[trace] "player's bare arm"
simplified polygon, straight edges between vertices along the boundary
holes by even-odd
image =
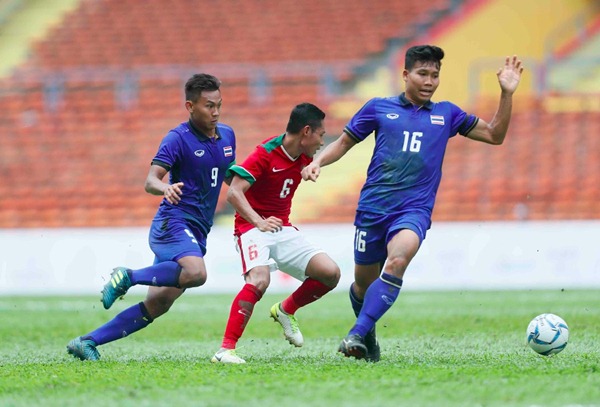
[[[283,223],[281,219],[271,216],[265,219],[261,216],[253,209],[245,196],[245,192],[251,187],[250,183],[241,177],[237,176],[234,176],[227,192],[227,200],[241,216],[261,231],[266,232],[276,232],[282,229]]]
[[[158,165],[151,165],[145,184],[145,191],[154,195],[164,195],[168,202],[177,205],[181,199],[181,195],[183,194],[182,189],[184,185],[183,182],[179,182],[172,185],[164,182],[163,180],[168,171],[164,168]]]
[[[347,153],[356,143],[346,132],[342,132],[338,139],[337,139],[326,147],[319,156],[314,159],[315,160],[302,170],[302,174],[303,180],[310,180],[315,182],[320,173],[320,168],[335,162]]]
[[[473,130],[466,135],[474,140],[496,145],[502,144],[506,136],[511,116],[512,108],[512,95],[516,90],[520,81],[523,70],[522,62],[515,56],[506,58],[504,66],[498,70],[497,75],[501,91],[499,106],[493,118],[489,123],[481,118]]]

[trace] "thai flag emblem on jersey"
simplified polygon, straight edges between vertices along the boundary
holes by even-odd
[[[231,146],[225,146],[227,147],[223,147],[224,156],[227,157],[229,157],[233,155],[233,150]]]
[[[431,124],[438,125],[442,125],[442,127],[445,123],[444,120],[444,116],[438,115],[430,115]]]

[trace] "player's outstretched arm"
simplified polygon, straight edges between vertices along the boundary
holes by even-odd
[[[320,168],[335,162],[348,152],[356,143],[347,133],[343,132],[335,141],[331,143],[307,166],[302,171],[302,176],[304,180],[316,181],[320,173]]]
[[[496,145],[502,144],[506,135],[510,121],[512,110],[512,95],[516,90],[520,81],[523,70],[522,62],[515,55],[511,57],[506,57],[504,66],[498,70],[497,76],[501,90],[500,102],[497,111],[493,118],[489,123],[481,119],[472,131],[467,134],[468,137],[474,140],[480,141]]]

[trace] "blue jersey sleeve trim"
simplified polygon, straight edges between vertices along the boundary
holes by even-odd
[[[357,137],[348,127],[349,126],[346,126],[343,131],[349,136],[357,143],[361,142],[362,140]]]
[[[460,132],[461,135],[466,136],[467,136],[469,132],[473,130],[478,123],[479,119],[478,117],[474,116],[467,116],[467,117],[464,122],[460,127],[462,127],[466,125],[469,120],[473,117],[474,119],[471,125],[464,131]]]
[[[153,160],[151,163],[151,165],[157,165],[167,170],[168,171],[170,171],[171,167],[170,165],[162,161],[157,160]]]

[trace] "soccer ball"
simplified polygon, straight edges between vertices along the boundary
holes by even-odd
[[[569,328],[563,319],[556,315],[547,313],[536,316],[529,324],[527,330],[527,342],[534,351],[542,355],[549,356],[561,352],[567,345],[569,337]]]

